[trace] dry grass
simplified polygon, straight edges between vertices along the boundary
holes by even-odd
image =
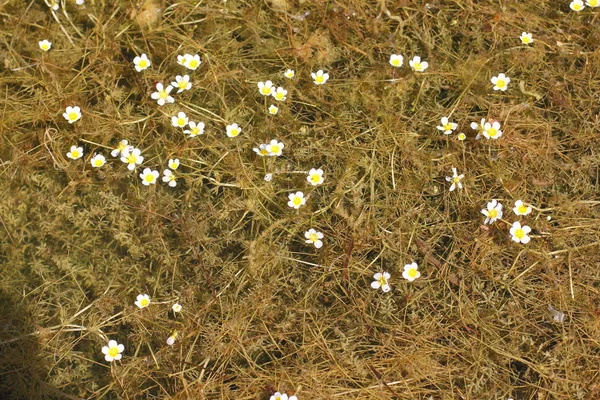
[[[267,399],[276,389],[308,399],[600,399],[600,265],[599,130],[600,66],[598,10],[569,11],[568,1],[459,1],[273,0],[183,1],[174,3],[88,0],[82,9],[69,2],[53,14],[42,1],[0,3],[0,157],[3,188],[0,203],[0,305],[0,391],[3,399],[81,398],[92,399]],[[88,161],[95,150],[107,153],[123,138],[143,149],[144,165],[161,170],[169,158],[179,157],[183,176],[178,187],[146,187],[119,162],[111,159],[102,170],[92,170]],[[177,54],[200,53],[204,64],[191,75],[195,88],[176,97],[176,104],[159,107],[149,98],[155,81],[169,82],[184,70],[174,62]],[[535,205],[534,213],[521,219],[534,229],[529,245],[513,244],[508,234],[512,204],[518,198]],[[268,78],[289,89],[289,97],[276,117],[267,115],[255,84]],[[170,116],[181,110],[207,124],[206,135],[191,140],[170,125]],[[505,135],[498,141],[475,141],[469,123],[485,117],[502,121]],[[424,75],[389,66],[389,54],[420,55],[431,64]],[[505,204],[505,221],[485,227],[480,210],[493,197]],[[287,145],[281,158],[258,158],[251,148],[275,137]],[[441,116],[449,115],[469,137],[463,143],[436,130]],[[122,362],[106,363],[101,352],[107,336],[126,346]],[[389,270],[393,292],[384,295],[369,288],[373,273]],[[312,226],[325,233],[325,246],[318,251],[303,243],[303,232]],[[449,192],[445,179],[453,166],[466,175],[464,191]],[[490,77],[504,71],[514,80],[506,93],[491,92]],[[298,189],[311,196],[299,213],[287,207],[287,194]],[[417,261],[424,276],[410,285],[401,278],[403,264]],[[325,169],[325,185],[309,188],[302,172],[314,167]],[[82,106],[83,120],[69,126],[61,115],[68,104]],[[134,72],[132,58],[147,53],[154,65],[142,73]],[[321,88],[310,81],[310,71],[328,70],[333,78]],[[64,155],[75,142],[85,146],[85,160],[69,161]],[[154,304],[141,311],[132,304],[138,293],[150,293]],[[238,139],[226,138],[223,127],[235,121],[245,130]],[[524,47],[517,38],[523,30],[534,33],[535,44]],[[553,321],[548,304],[567,314],[563,324]],[[53,42],[53,50],[42,54],[36,43],[46,38]],[[285,68],[295,68],[298,77],[290,82],[280,75]],[[177,300],[185,307],[181,316],[174,316],[169,307]],[[164,343],[172,329],[180,333],[172,348]],[[267,171],[275,174],[272,183],[262,180]]]

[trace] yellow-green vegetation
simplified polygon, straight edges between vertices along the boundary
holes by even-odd
[[[55,4],[37,1],[5,1],[0,4],[0,157],[2,189],[0,200],[0,397],[4,399],[268,399],[277,391],[307,399],[600,399],[600,189],[599,185],[600,9],[589,6],[574,12],[567,1],[367,0],[86,1],[80,6],[69,0]],[[123,139],[141,150],[144,161],[129,166],[110,154]],[[193,87],[173,95],[174,104],[151,95],[187,73]],[[501,123],[501,137],[480,139],[470,125],[482,120]],[[204,134],[186,134],[171,121],[181,111],[193,122],[205,122]],[[257,84],[269,80],[288,91],[283,102],[260,94]],[[481,211],[494,199],[503,205],[503,217],[487,225]],[[179,158],[175,188],[162,181],[169,160]],[[194,71],[178,64],[176,56],[199,54],[201,62]],[[260,156],[253,149],[274,140],[280,156]],[[494,89],[491,80],[502,73],[511,79],[504,91]],[[306,204],[292,209],[288,195],[303,192]],[[146,54],[151,65],[137,72],[132,60]],[[419,72],[408,66],[415,55],[430,64]],[[532,211],[518,216],[512,210],[517,199]],[[318,86],[310,75],[321,70],[330,77]],[[70,146],[82,146],[83,156],[77,159]],[[296,72],[292,79],[283,76],[288,68]]]

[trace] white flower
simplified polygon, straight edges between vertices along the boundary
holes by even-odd
[[[325,238],[324,237],[323,233],[319,232],[312,228],[310,229],[304,233],[306,239],[305,242],[309,244],[313,244],[318,250],[320,248],[324,245],[321,239]]]
[[[68,158],[75,160],[76,160],[82,157],[83,155],[83,148],[75,145],[73,145],[72,147],[71,145],[70,151],[66,154]]]
[[[286,90],[282,87],[278,87],[272,94],[273,97],[278,101],[282,101],[286,100],[286,98],[288,91]]]
[[[270,173],[269,173],[264,176],[264,180],[267,182],[270,182],[272,179],[273,175]]]
[[[111,156],[114,157],[118,157],[124,151],[129,148],[133,148],[133,146],[131,146],[128,144],[128,140],[121,140],[117,146],[117,148],[113,149],[111,152]]]
[[[63,113],[63,117],[71,124],[75,122],[81,118],[81,112],[80,107],[76,106],[67,106],[66,109],[65,113]]]
[[[491,77],[491,81],[494,85],[493,90],[499,90],[504,91],[507,89],[508,85],[511,81],[509,77],[505,76],[505,73],[501,73],[497,76]]]
[[[114,340],[110,340],[107,346],[102,347],[102,352],[105,356],[105,361],[111,362],[117,360],[117,361],[122,358],[122,354],[121,354],[124,350],[124,344],[119,344]]]
[[[487,209],[481,209],[481,213],[486,216],[484,224],[491,224],[497,220],[502,218],[503,214],[503,205],[494,199],[487,203]]]
[[[178,88],[177,93],[181,93],[185,90],[187,90],[191,89],[192,85],[190,81],[190,77],[187,75],[182,76],[178,75],[177,75],[175,81],[171,82],[171,86]]]
[[[479,124],[476,122],[472,122],[470,125],[470,127],[474,130],[481,132],[485,129],[486,119],[484,118],[482,118]]]
[[[177,183],[175,174],[169,169],[165,169],[163,172],[163,176],[162,178],[163,182],[167,183],[171,187],[176,187]]]
[[[421,60],[420,56],[414,56],[413,59],[409,61],[409,64],[412,69],[417,72],[424,72],[428,67],[428,63],[425,61],[421,61]]]
[[[179,168],[180,163],[179,159],[175,158],[177,159],[169,159],[168,163],[168,167],[173,170],[177,170],[178,166]]]
[[[133,61],[134,65],[134,69],[135,68],[137,72],[141,72],[141,71],[146,69],[151,65],[151,61],[148,58],[146,54],[142,54],[141,56],[136,56]]]
[[[271,140],[269,144],[266,145],[266,150],[268,151],[268,155],[271,156],[281,156],[284,145],[282,142],[278,142],[278,140],[274,139],[272,140]]]
[[[237,137],[241,132],[241,128],[236,124],[235,123],[226,126],[226,132],[227,136],[233,138],[233,137]]]
[[[149,186],[151,184],[155,184],[157,179],[160,175],[158,171],[154,170],[152,170],[149,168],[145,168],[143,172],[139,175],[142,180],[142,182],[145,186]]]
[[[192,57],[188,54],[184,54],[186,55],[179,55],[177,56],[177,60],[178,64],[182,66],[186,66],[187,60],[188,57]]]
[[[299,191],[295,193],[289,194],[288,198],[289,198],[288,206],[294,208],[294,209],[298,209],[306,203],[306,198],[304,198],[304,193],[300,191]]]
[[[600,1],[598,0],[586,0],[586,5],[593,8],[600,6]]]
[[[269,151],[267,149],[268,144],[262,144],[258,146],[260,147],[254,148],[253,147],[253,151],[258,155],[261,156],[265,156],[269,155]]]
[[[197,123],[190,120],[188,124],[189,128],[189,129],[183,131],[185,135],[187,133],[190,137],[194,137],[200,135],[204,133],[205,124],[202,122]]]
[[[284,76],[289,79],[290,79],[294,78],[295,74],[295,71],[291,69],[287,69],[284,73]]]
[[[494,123],[487,122],[485,123],[483,133],[482,131],[483,136],[487,138],[488,139],[497,139],[501,137],[502,135],[502,131],[500,130],[501,126],[499,122],[497,121],[492,122]]]
[[[135,305],[141,309],[146,307],[150,304],[151,300],[148,294],[139,294],[137,297],[135,302],[134,303]]]
[[[168,85],[165,89],[163,84],[159,82],[156,86],[157,91],[152,93],[151,96],[152,99],[157,100],[158,106],[162,106],[166,103],[174,103],[174,98],[170,94],[174,86]]]
[[[101,154],[94,154],[90,161],[92,167],[98,168],[103,166],[104,164],[105,166],[106,161],[105,157]]]
[[[128,170],[134,170],[138,164],[139,166],[143,162],[144,158],[141,154],[141,150],[137,148],[131,146],[127,146],[124,150],[121,151],[121,156],[120,160],[123,162],[128,164]]]
[[[521,33],[520,39],[523,44],[530,44],[534,41],[531,33],[523,32]]]
[[[515,203],[515,207],[513,208],[513,212],[517,215],[524,216],[529,214],[532,212],[532,208],[528,205],[524,204],[522,200],[517,200]]]
[[[182,307],[179,303],[175,303],[174,305],[173,303],[172,310],[173,312],[178,313],[182,311]]]
[[[80,5],[80,6],[84,4],[85,0],[76,0],[76,5]]]
[[[570,4],[570,8],[573,10],[578,12],[579,11],[583,10],[585,7],[583,0],[573,0]]]
[[[326,83],[326,82],[329,78],[329,74],[328,73],[324,73],[323,70],[319,70],[315,73],[311,73],[311,77],[313,78],[314,83],[318,85],[322,85]]]
[[[441,126],[437,126],[437,129],[442,131],[447,135],[451,134],[457,127],[458,125],[455,123],[449,122],[449,121],[448,117],[442,117],[441,120]]]
[[[46,40],[41,40],[43,41],[39,41],[39,46],[41,50],[46,51],[50,50],[52,46],[52,44],[50,41]]]
[[[278,112],[278,107],[274,105],[270,105],[268,109],[269,114],[274,115],[276,115]]]
[[[271,400],[297,400],[297,398],[296,396],[292,396],[288,397],[288,395],[284,393],[277,392],[271,396],[270,399]]]
[[[418,267],[417,263],[413,262],[413,263],[405,265],[402,277],[411,282],[417,279],[421,276],[420,271],[418,271]]]
[[[372,289],[377,289],[381,288],[383,292],[388,292],[392,289],[391,288],[388,281],[391,277],[391,275],[387,272],[383,272],[381,273],[377,273],[373,275],[374,280],[371,284]]]
[[[463,188],[461,181],[464,177],[464,174],[458,175],[457,173],[457,169],[453,167],[452,169],[453,173],[452,177],[446,177],[447,182],[452,182],[451,187],[450,185],[449,191],[454,191],[458,186],[459,190]]]
[[[184,66],[189,69],[191,70],[195,70],[200,66],[201,62],[200,57],[198,54],[193,55],[186,54],[185,56],[184,54],[185,62]]]
[[[324,180],[323,174],[323,170],[319,168],[319,169],[312,168],[309,172],[307,178],[307,180],[311,185],[316,186],[322,184]]]
[[[168,338],[166,342],[168,344],[166,345],[172,346],[175,342],[178,336],[178,335],[177,331],[174,331]]]
[[[58,0],[49,0],[49,2],[47,3],[50,8],[55,11],[59,10],[60,6],[58,2]]]
[[[466,139],[466,135],[465,134],[461,132],[461,134],[460,132],[457,136],[458,140],[463,141]]]
[[[401,67],[403,64],[403,56],[401,55],[396,54],[392,54],[390,57],[389,63],[393,66],[396,67]]]
[[[183,128],[187,125],[188,125],[189,120],[185,113],[186,112],[179,112],[176,116],[172,116],[172,126],[177,127]]]
[[[526,244],[530,241],[530,237],[527,234],[531,232],[531,228],[527,225],[521,226],[520,222],[514,222],[510,229],[511,239],[518,243]]]
[[[267,82],[258,82],[258,86],[259,92],[261,95],[268,96],[272,95],[275,89],[273,86],[273,83],[269,80],[265,81]]]

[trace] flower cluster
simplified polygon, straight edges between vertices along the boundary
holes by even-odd
[[[586,0],[584,5],[584,0],[572,0],[569,6],[572,10],[577,12],[582,11],[585,7],[586,6],[593,8],[599,7],[600,5],[600,0]]]
[[[422,61],[420,56],[415,56],[409,61],[409,65],[413,71],[418,72],[423,72],[427,69],[429,65],[427,61]],[[404,62],[404,56],[397,54],[392,54],[390,57],[389,62],[391,65],[398,68],[402,66]]]
[[[525,244],[529,243],[530,239],[528,235],[531,231],[530,227],[526,225],[521,225],[520,221],[515,221],[510,229],[511,238],[514,242]],[[526,216],[532,212],[532,207],[526,204],[521,200],[517,200],[513,209],[514,214],[518,216]]]
[[[381,288],[384,293],[390,291],[391,287],[389,283],[390,277],[391,279],[391,274],[386,271],[374,273],[373,277],[374,281],[371,283],[371,287],[376,290]],[[415,261],[410,264],[406,264],[403,270],[402,277],[408,281],[412,282],[417,279],[421,276],[418,265]]]
[[[252,150],[259,156],[281,156],[284,148],[284,144],[276,139],[272,139],[269,143],[260,144],[260,145]]]

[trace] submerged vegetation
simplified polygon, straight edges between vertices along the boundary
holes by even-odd
[[[600,229],[600,117],[600,9],[595,1],[352,0],[64,1],[33,1],[0,3],[0,157],[3,191],[0,200],[0,396],[4,399],[295,399],[595,399],[600,397]]]

